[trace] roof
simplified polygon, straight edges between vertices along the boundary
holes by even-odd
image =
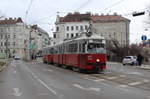
[[[16,18],[12,19],[14,18],[8,18],[10,19],[5,18],[4,20],[0,20],[0,25],[6,25],[19,23],[23,23],[22,19],[19,17],[20,18]]]
[[[75,22],[88,21],[92,20],[94,22],[104,22],[119,21],[126,21],[130,22],[130,20],[121,16],[116,14],[112,15],[92,15],[89,13],[85,14],[75,13],[73,14],[69,13],[69,14],[63,17],[59,17],[59,22]]]
[[[130,20],[119,15],[99,15],[101,16],[97,15],[92,15],[91,18],[92,21],[97,22],[102,22],[115,21],[130,21]]]
[[[80,14],[78,13],[72,14],[71,13],[69,14],[68,15],[64,17],[60,17],[60,22],[77,22],[90,20],[90,16],[92,15],[88,14]]]

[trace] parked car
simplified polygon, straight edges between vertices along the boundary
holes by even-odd
[[[20,60],[20,56],[19,55],[15,55],[14,59],[16,60]]]
[[[125,56],[123,59],[122,64],[125,65],[136,65],[137,63],[137,57],[135,56]]]

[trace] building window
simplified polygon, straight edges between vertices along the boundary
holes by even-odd
[[[16,44],[14,41],[13,43],[14,47]]]
[[[67,32],[67,38],[69,38],[69,34]]]
[[[7,39],[7,35],[5,35],[5,39]]]
[[[59,27],[56,27],[56,31],[59,31]]]
[[[69,31],[69,26],[67,26],[66,30]]]
[[[78,30],[78,26],[76,26],[76,30]]]
[[[3,46],[3,42],[1,42],[1,46]]]
[[[7,38],[10,38],[10,35],[7,35]]]
[[[74,27],[72,25],[71,28],[72,32],[74,29]]]
[[[16,34],[14,34],[14,38],[16,38]]]
[[[4,44],[5,47],[7,45],[5,41]]]
[[[78,36],[78,33],[76,33],[76,36]]]
[[[3,39],[3,35],[1,35],[1,39]]]
[[[71,38],[75,37],[74,36],[73,32],[71,35]]]
[[[80,26],[80,30],[83,31],[83,26]]]
[[[55,37],[53,38],[56,38],[56,34],[52,35]]]
[[[88,28],[87,24],[86,26],[85,24],[85,30],[89,29]]]

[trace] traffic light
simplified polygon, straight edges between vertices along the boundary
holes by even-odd
[[[137,16],[144,15],[145,14],[144,10],[143,12],[136,12],[132,14],[134,16],[132,17]]]

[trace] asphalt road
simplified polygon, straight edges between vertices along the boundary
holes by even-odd
[[[64,69],[54,66],[41,63],[32,62],[28,63],[23,61],[18,60],[16,61],[12,61],[8,67],[0,73],[0,99],[150,99],[150,90],[137,87],[134,86],[139,84],[136,80],[142,79],[139,81],[143,81],[143,83],[147,83],[150,81],[146,79],[144,79],[140,76],[136,75],[138,77],[133,78],[124,74],[113,72],[107,72],[104,74],[92,74],[94,75],[86,74],[82,74],[74,72],[70,70]],[[124,79],[122,80],[118,81],[120,80],[118,79]],[[135,78],[139,78],[140,79],[135,79]]]

